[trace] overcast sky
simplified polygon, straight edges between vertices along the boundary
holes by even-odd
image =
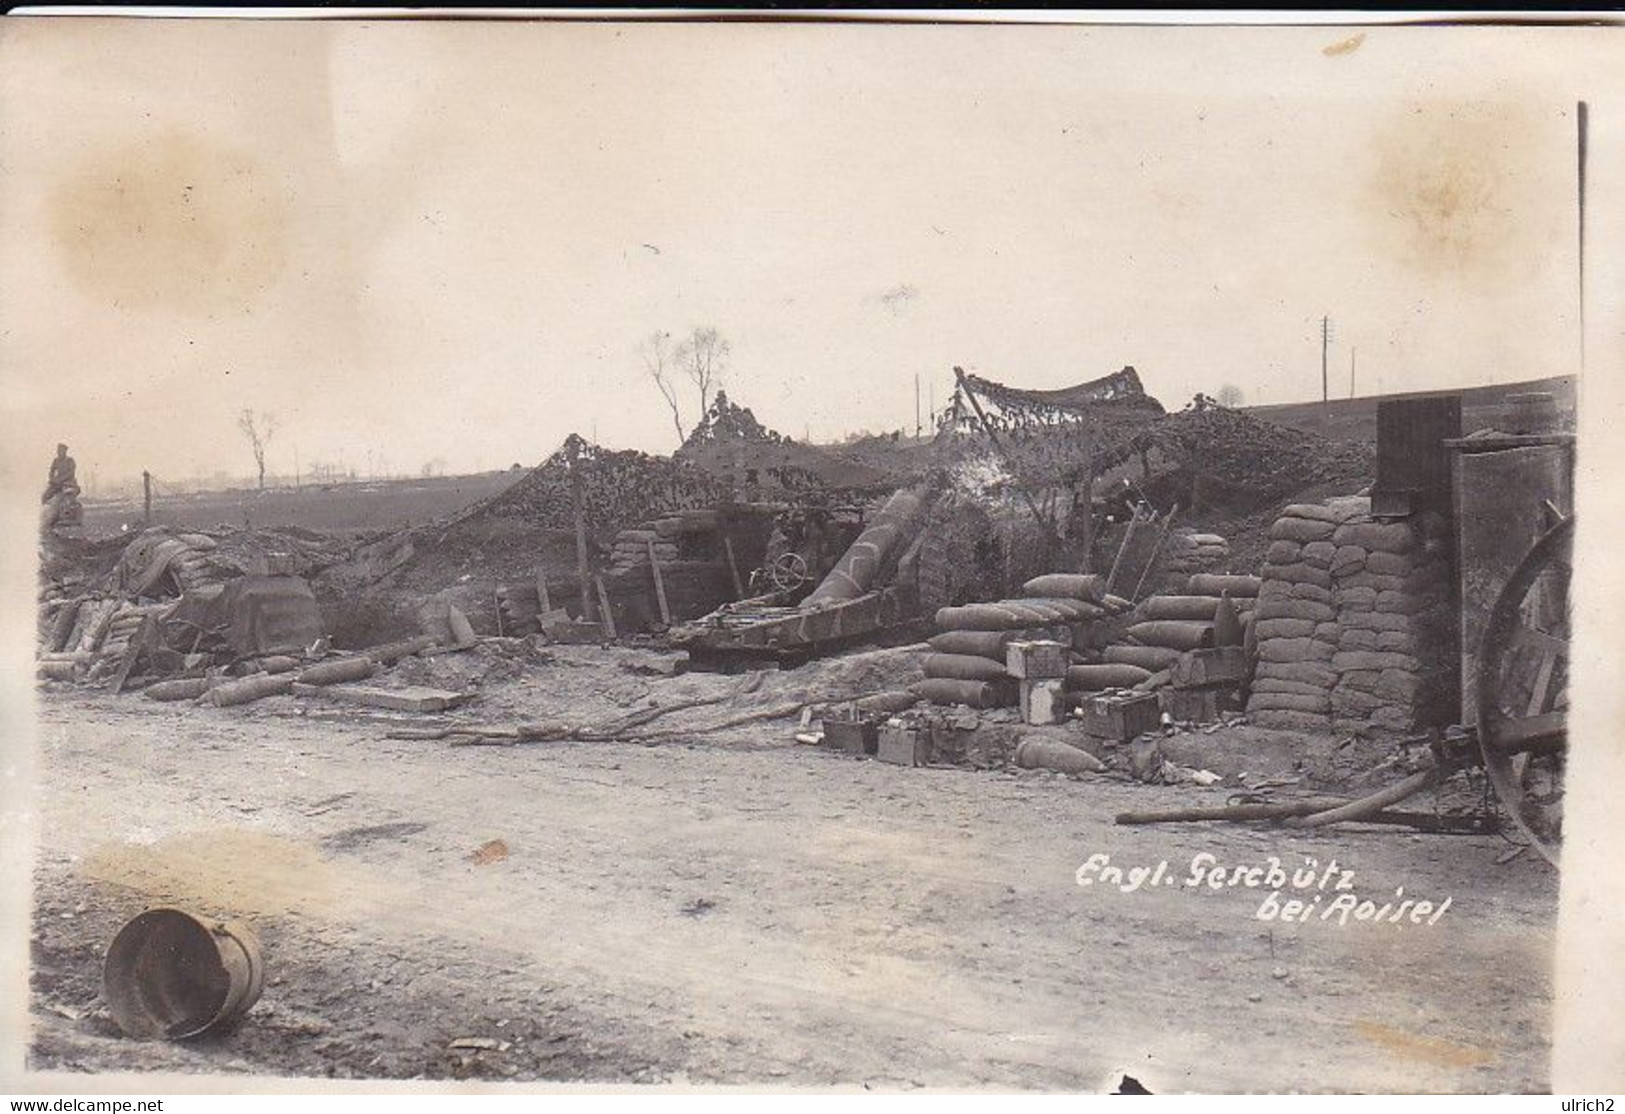
[[[647,332],[713,325],[733,343],[728,393],[793,437],[913,427],[915,376],[942,403],[956,363],[1013,384],[1053,388],[1132,365],[1166,405],[1233,383],[1257,404],[1319,397],[1319,317],[1333,316],[1332,393],[1346,394],[1353,346],[1362,393],[1479,384],[1578,372],[1575,103],[1603,66],[1603,43],[1586,32],[1410,29],[1245,31],[775,25],[309,24],[23,20],[0,29],[0,335],[11,450],[43,473],[53,444],[70,442],[84,476],[251,474],[253,461],[233,418],[245,406],[278,414],[270,469],[337,461],[413,472],[437,457],[455,472],[539,461],[574,429],[617,447],[673,448],[670,416],[643,375],[634,347]]]

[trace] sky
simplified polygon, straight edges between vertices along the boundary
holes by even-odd
[[[69,442],[84,477],[252,475],[253,459],[235,418],[245,407],[277,416],[267,464],[275,474],[324,463],[414,473],[433,460],[455,473],[539,462],[574,430],[618,448],[673,449],[671,415],[645,376],[636,346],[650,332],[715,327],[732,345],[724,386],[771,428],[817,440],[914,426],[915,386],[942,405],[956,364],[1018,386],[1059,387],[1132,365],[1167,406],[1234,384],[1250,404],[1310,400],[1321,393],[1320,317],[1332,317],[1331,393],[1346,396],[1355,349],[1361,394],[1470,385],[1578,373],[1575,103],[1605,72],[1604,42],[1583,31],[1425,28],[1187,29],[772,24],[305,23],[26,19],[0,26],[0,366],[4,376],[9,469],[45,471],[55,442]]]

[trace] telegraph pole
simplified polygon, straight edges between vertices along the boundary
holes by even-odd
[[[1329,403],[1328,352],[1331,335],[1329,317],[1323,315],[1321,328],[1322,352],[1323,402],[1323,407]]]
[[[918,438],[921,434],[921,413],[920,404],[921,400],[920,387],[920,379],[917,372],[914,378],[915,428],[915,437]]]

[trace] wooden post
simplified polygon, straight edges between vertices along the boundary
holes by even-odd
[[[544,566],[537,564],[536,579],[539,603],[539,613],[544,616],[553,611],[547,585],[547,574]]]
[[[577,555],[579,595],[582,621],[591,621],[593,617],[593,608],[586,529],[581,487],[579,452],[577,445],[572,441],[568,455],[571,483],[575,539]]]
[[[150,526],[152,522],[152,479],[150,471],[143,470],[144,507],[144,523]]]
[[[615,624],[608,594],[603,580],[601,576],[594,577],[600,609],[600,619],[607,637],[612,640],[617,639],[618,635]]]
[[[497,634],[499,638],[505,637],[505,626],[503,613],[505,598],[502,590],[498,589],[494,594]]]
[[[724,531],[723,539],[726,556],[736,599],[741,599],[745,598],[745,592],[735,555],[730,536]]]
[[[661,619],[664,625],[671,627],[671,614],[662,574],[653,541],[647,541],[646,544],[654,582]]]

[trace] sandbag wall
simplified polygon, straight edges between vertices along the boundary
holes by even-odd
[[[1257,665],[1247,712],[1259,726],[1304,730],[1402,733],[1437,720],[1441,704],[1437,665],[1448,652],[1439,632],[1448,628],[1450,602],[1448,561],[1412,521],[1373,522],[1368,498],[1352,497],[1290,506],[1272,526],[1256,613]]]
[[[1050,639],[1074,646],[1094,641],[1093,628],[1108,624],[1131,608],[1129,602],[1104,594],[1103,577],[1085,574],[1048,574],[1026,581],[1022,598],[941,608],[936,615],[937,635],[929,640],[932,653],[921,663],[927,679],[910,688],[915,695],[939,705],[964,705],[979,709],[1015,706],[1018,685],[1007,669],[1006,647],[1015,640]]]
[[[1217,534],[1197,532],[1184,528],[1171,531],[1165,542],[1162,555],[1162,572],[1169,577],[1185,577],[1195,574],[1221,570],[1227,566],[1231,557],[1230,546],[1225,538]]]

